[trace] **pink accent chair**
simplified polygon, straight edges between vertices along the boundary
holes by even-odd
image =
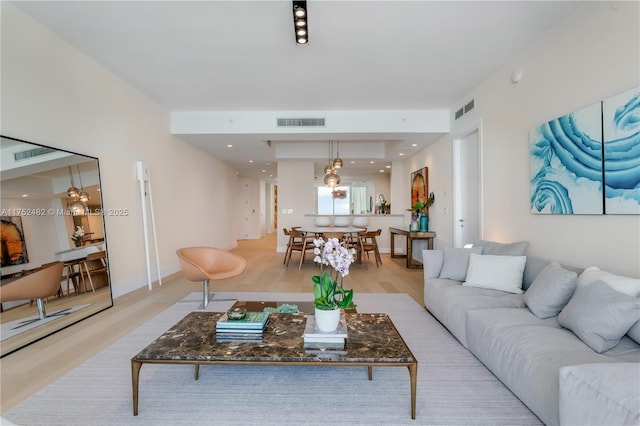
[[[0,302],[16,301],[21,300],[36,300],[40,320],[46,319],[46,313],[44,305],[44,299],[59,293],[62,279],[63,262],[54,262],[31,273],[8,283],[0,287]]]
[[[209,304],[209,288],[211,280],[220,280],[236,276],[242,273],[246,267],[246,259],[242,257],[223,250],[211,247],[187,247],[176,250],[176,253],[179,259],[182,270],[188,280],[193,281],[203,281],[203,309]]]

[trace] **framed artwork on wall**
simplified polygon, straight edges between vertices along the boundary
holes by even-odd
[[[429,168],[425,167],[421,169],[411,173],[411,206],[414,206],[418,201],[425,202],[427,198],[428,190],[428,169]]]
[[[1,266],[4,267],[14,265],[25,264],[29,262],[22,224],[22,220],[20,216],[4,216],[0,217],[1,223],[0,237],[1,241]]]
[[[531,130],[530,135],[530,186],[531,190],[530,209],[531,213],[550,214],[640,214],[640,89],[637,88],[544,123]]]
[[[640,87],[602,101],[602,111],[604,144],[603,142],[604,158],[605,208],[606,214],[640,214]]]

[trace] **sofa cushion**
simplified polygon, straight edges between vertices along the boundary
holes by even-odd
[[[586,425],[590,424],[607,425],[635,425],[640,424],[640,363],[592,363],[562,367],[560,371],[559,392],[559,411],[560,423],[566,425]]]
[[[599,280],[584,287],[578,287],[570,301],[560,313],[558,319],[560,325],[573,331],[577,336],[598,353],[603,352],[617,345],[621,339],[640,318],[640,299],[618,292],[603,281]]]
[[[527,309],[511,309],[500,308],[468,311],[467,317],[467,328],[468,348],[481,361],[547,425],[559,425],[559,369],[564,366],[577,364],[599,362],[620,362],[637,360],[640,355],[640,346],[631,343],[630,339],[625,339],[631,346],[626,354],[613,357],[595,352],[570,331],[559,327],[555,317],[540,320]]]
[[[521,256],[525,255],[529,244],[527,241],[523,241],[510,243],[503,243],[484,240],[478,240],[473,243],[474,248],[479,246],[483,248],[483,254],[494,255],[500,255]]]
[[[483,247],[473,247],[469,248],[450,248],[444,249],[443,256],[443,265],[439,277],[445,279],[452,279],[458,281],[464,281],[466,278],[469,261],[469,256],[471,253],[482,254]]]
[[[637,343],[640,344],[640,321],[638,321],[631,327],[627,333],[627,335]]]
[[[424,304],[431,314],[443,324],[460,342],[463,346],[467,347],[467,332],[466,323],[467,313],[472,310],[479,309],[504,307],[509,308],[525,308],[523,294],[515,294],[494,290],[462,286],[460,282],[446,279],[427,279],[424,285]]]
[[[422,250],[423,256],[423,267],[424,279],[438,278],[441,272],[442,267],[444,262],[444,255],[443,250]]]
[[[640,279],[622,276],[601,270],[595,266],[587,267],[579,276],[578,281],[578,287],[582,287],[590,284],[598,280],[601,280],[605,282],[614,289],[618,291],[635,297],[640,296]]]
[[[526,260],[525,256],[480,255],[479,255],[471,253],[469,259],[469,266],[466,279],[464,286],[478,287],[504,291],[512,293],[522,293],[522,278]]]
[[[524,298],[528,308],[539,318],[546,318],[556,316],[564,307],[570,299],[577,285],[577,273],[563,268],[556,262],[550,262],[538,275],[526,292]]]

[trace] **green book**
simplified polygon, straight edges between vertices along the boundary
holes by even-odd
[[[264,329],[269,317],[269,313],[263,312],[247,312],[244,318],[240,319],[229,319],[227,313],[224,313],[216,323],[216,330],[233,329],[247,329],[260,330]]]

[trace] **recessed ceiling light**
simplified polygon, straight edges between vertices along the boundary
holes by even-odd
[[[374,161],[370,161],[370,164],[374,164],[375,162]]]
[[[294,15],[299,18],[306,16],[306,12],[304,8],[295,6],[297,7],[294,7]]]
[[[389,169],[391,168],[391,165],[387,165],[386,168]]]
[[[350,164],[354,164],[357,162],[353,161],[350,161]]]
[[[307,43],[307,39],[304,37],[298,37],[297,40],[298,43],[301,44],[305,44]]]
[[[303,28],[299,28],[296,32],[297,36],[302,37],[300,36],[305,36],[307,33],[305,29]]]
[[[28,197],[28,194],[22,194],[21,197],[26,198],[24,197]]]
[[[231,144],[227,144],[227,147],[230,148],[234,145]]]
[[[381,173],[384,173],[386,171],[382,169],[378,171]]]
[[[417,147],[417,144],[415,143],[411,145],[413,146],[411,147]]]
[[[297,19],[295,22],[296,27],[302,27],[306,26],[306,21],[302,19]]]
[[[249,163],[253,163],[255,161],[253,160],[249,160]]]
[[[263,169],[262,172],[265,173],[267,171]]]
[[[399,153],[400,156],[404,156],[404,153]]]

